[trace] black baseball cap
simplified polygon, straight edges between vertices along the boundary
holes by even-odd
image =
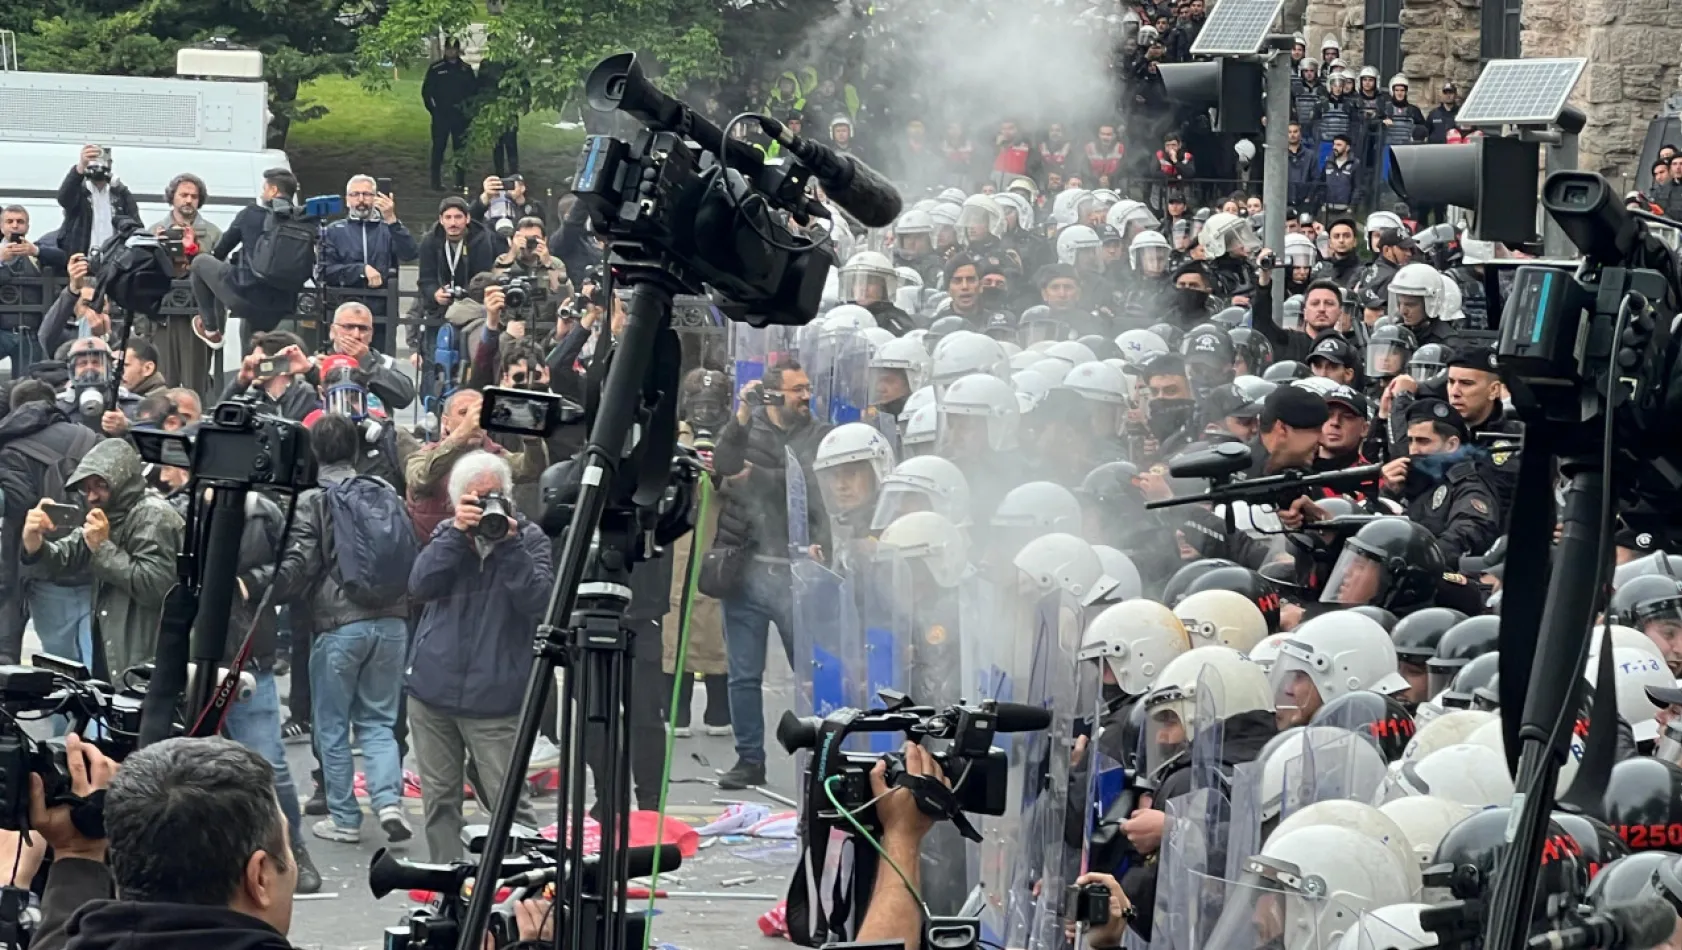
[[[1295,386],[1280,386],[1268,395],[1264,403],[1260,417],[1262,430],[1270,429],[1275,422],[1282,422],[1288,427],[1298,429],[1319,429],[1329,416],[1325,400],[1311,391]]]
[[[1138,363],[1136,374],[1142,380],[1157,376],[1186,376],[1187,371],[1185,362],[1177,353],[1157,353]]]
[[[1345,406],[1358,416],[1364,419],[1368,417],[1369,409],[1368,401],[1365,395],[1348,386],[1342,386],[1326,394],[1323,400],[1329,405],[1335,403]]]
[[[1497,372],[1499,363],[1496,351],[1491,345],[1458,347],[1445,363],[1447,367],[1469,368],[1489,372]]]
[[[1344,367],[1359,366],[1359,358],[1354,346],[1340,336],[1330,335],[1318,341],[1305,361],[1311,366],[1316,360],[1331,362]]]
[[[1204,401],[1206,419],[1222,419],[1231,417],[1246,418],[1258,418],[1263,410],[1261,404],[1245,395],[1233,384],[1225,384],[1212,389]]]
[[[1101,243],[1120,243],[1123,239],[1120,231],[1112,225],[1106,223],[1100,225],[1095,229],[1097,233]]]
[[[1406,413],[1406,422],[1408,426],[1421,421],[1428,421],[1446,424],[1454,428],[1462,443],[1470,441],[1469,430],[1462,416],[1446,401],[1434,398],[1420,398],[1410,405]]]

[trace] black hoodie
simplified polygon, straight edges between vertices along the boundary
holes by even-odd
[[[90,902],[70,920],[66,950],[239,950],[291,950],[286,937],[259,919],[224,907],[112,900]]]

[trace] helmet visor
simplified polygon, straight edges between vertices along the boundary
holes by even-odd
[[[1303,321],[1302,317],[1303,303],[1299,300],[1294,302],[1288,300],[1283,308],[1283,313],[1279,320],[1281,328],[1289,330],[1300,329]]]
[[[1421,359],[1414,357],[1408,364],[1408,374],[1418,380],[1424,380],[1437,375],[1445,369],[1445,365],[1442,361],[1435,359]]]
[[[1026,348],[1041,342],[1060,342],[1069,338],[1069,326],[1060,320],[1040,318],[1025,323],[1021,329],[1021,344]]]
[[[1666,722],[1659,733],[1653,757],[1682,766],[1682,719],[1672,718]]]
[[[1365,366],[1369,375],[1384,378],[1400,375],[1406,367],[1411,351],[1408,347],[1394,341],[1375,340],[1369,343],[1366,353]]]
[[[941,407],[937,453],[949,459],[969,458],[1010,448],[1003,421],[986,415],[950,411]]]
[[[842,271],[839,278],[839,292],[844,303],[864,305],[893,301],[898,290],[898,274],[862,268],[849,268]]]
[[[1222,889],[1213,878],[1202,879],[1206,885],[1216,885],[1213,893],[1200,896],[1205,905],[1197,917],[1219,915],[1208,939],[1184,945],[1231,950],[1262,947],[1309,948],[1335,946],[1346,923],[1337,924],[1337,933],[1321,921],[1354,921],[1360,919],[1360,908],[1342,906],[1335,900],[1314,892],[1325,886],[1308,880],[1291,864],[1258,855],[1243,860],[1241,881]]]
[[[1367,553],[1346,543],[1321,593],[1320,602],[1351,607],[1356,606],[1381,604],[1391,588],[1393,580],[1387,567]]]
[[[1287,265],[1294,268],[1311,268],[1315,262],[1315,255],[1312,247],[1298,244],[1287,247],[1284,255]]]
[[[1165,272],[1168,260],[1168,248],[1156,246],[1142,246],[1132,250],[1132,265],[1135,271],[1147,277],[1158,277]],[[1181,226],[1184,221],[1176,223],[1176,232]]]
[[[1146,757],[1144,775],[1148,777],[1160,775],[1166,766],[1184,757],[1190,749],[1192,736],[1188,725],[1195,713],[1190,692],[1169,688],[1150,694],[1143,702],[1147,702],[1147,717],[1143,744]]]
[[[1428,678],[1428,692],[1432,698],[1441,701],[1452,685],[1454,680],[1466,663],[1464,659],[1443,660],[1433,659],[1427,662]],[[1469,697],[1456,697],[1450,702],[1441,704],[1457,708],[1469,708]]]
[[[328,413],[344,415],[352,419],[361,420],[367,416],[367,392],[362,386],[352,383],[342,383],[327,388],[323,402],[323,408]]]
[[[874,467],[870,461],[861,459],[827,467],[816,472],[826,509],[833,516],[856,511],[873,503],[877,493],[877,481]]]
[[[891,482],[884,486],[879,494],[871,524],[872,532],[879,532],[904,515],[908,514],[935,510],[934,501],[925,490],[913,486]]]

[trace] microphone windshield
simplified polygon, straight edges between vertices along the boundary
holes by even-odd
[[[1042,730],[1051,726],[1052,716],[1050,710],[1034,705],[1006,702],[997,703],[995,713],[997,733],[1029,732]]]

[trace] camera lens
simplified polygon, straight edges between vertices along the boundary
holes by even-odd
[[[485,512],[478,525],[480,535],[488,540],[500,540],[507,536],[510,527],[508,518],[503,514],[496,512]]]

